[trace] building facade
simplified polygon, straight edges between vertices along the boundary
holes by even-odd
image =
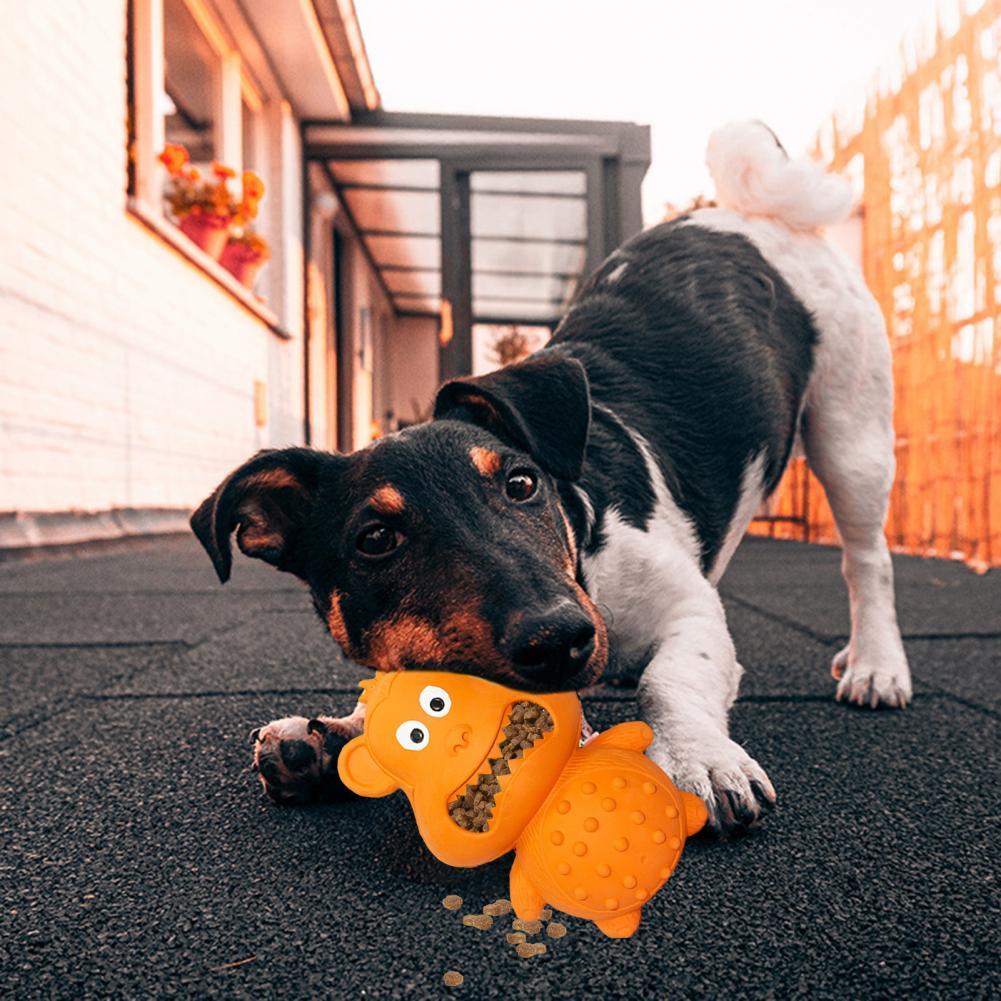
[[[387,114],[382,110],[351,0],[110,0],[100,3],[13,4],[6,10],[0,40],[0,126],[4,137],[0,205],[0,551],[184,528],[188,513],[230,470],[258,449],[298,444],[349,451],[407,423],[425,419],[439,378],[471,370],[475,326],[532,323],[536,337],[554,325],[588,267],[639,226],[639,185],[649,160],[649,131],[636,125]],[[271,254],[257,278],[242,274],[227,255],[241,240],[265,241]],[[177,196],[181,178],[193,188],[222,180],[228,187],[194,209]],[[264,184],[251,219],[248,171]],[[216,242],[210,224],[225,210],[228,228]]]

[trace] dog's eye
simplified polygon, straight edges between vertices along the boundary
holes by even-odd
[[[537,492],[538,482],[536,476],[530,469],[514,469],[508,477],[505,486],[505,492],[510,499],[517,502],[527,501]]]
[[[445,690],[436,686],[426,686],[421,692],[419,699],[421,707],[427,714],[439,718],[447,715],[451,707],[451,698]]]
[[[429,744],[429,732],[427,727],[419,721],[409,720],[400,724],[396,732],[396,736],[399,743],[405,750],[419,751],[424,749]]]
[[[398,547],[402,538],[399,534],[385,524],[376,523],[366,527],[359,533],[356,544],[358,551],[369,557],[377,557],[387,555]]]

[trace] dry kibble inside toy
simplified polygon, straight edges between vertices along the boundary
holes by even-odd
[[[510,877],[510,900],[519,922],[539,922],[546,903],[563,912],[594,921],[607,936],[628,938],[639,926],[642,906],[662,887],[678,863],[686,838],[703,827],[708,814],[700,798],[681,790],[643,753],[653,734],[641,721],[619,724],[579,748],[582,713],[578,696],[571,692],[548,694],[519,692],[471,675],[416,671],[381,674],[362,684],[366,712],[364,733],[346,744],[337,763],[345,785],[364,796],[385,796],[401,787],[411,802],[420,833],[432,853],[447,864],[470,868],[516,850]],[[492,915],[466,915],[463,922],[486,929]]]

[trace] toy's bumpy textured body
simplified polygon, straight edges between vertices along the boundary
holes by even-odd
[[[581,707],[576,693],[520,693],[474,676],[414,671],[383,675],[364,683],[365,733],[344,747],[337,764],[344,783],[362,795],[383,796],[401,787],[410,800],[421,835],[435,856],[453,866],[475,866],[517,849],[511,873],[511,900],[519,918],[537,918],[545,902],[569,914],[592,920],[609,936],[626,937],[637,931],[642,907],[672,874],[687,837],[703,827],[707,812],[700,798],[677,789],[664,772],[643,754],[653,735],[646,723],[630,722],[613,727],[580,748]]]
[[[626,724],[612,729],[574,753],[548,800],[518,841],[515,868],[512,873],[512,900],[520,917],[537,917],[543,901],[565,912],[592,919],[606,934],[615,937],[631,936],[640,923],[640,908],[658,891],[676,867],[689,830],[698,830],[705,822],[705,809],[700,799],[678,790],[638,748],[649,743],[649,731],[644,724]]]

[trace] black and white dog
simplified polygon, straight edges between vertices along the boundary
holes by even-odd
[[[833,660],[837,696],[864,705],[905,707],[912,692],[895,614],[892,569],[882,529],[894,470],[890,352],[881,314],[856,267],[819,236],[816,228],[844,216],[851,198],[844,182],[805,162],[790,161],[767,127],[749,122],[720,129],[710,140],[708,158],[720,204],[654,227],[623,246],[586,282],[548,345],[525,361],[489,375],[448,383],[439,391],[433,421],[384,438],[350,456],[294,448],[260,453],[230,475],[191,518],[223,581],[231,570],[230,534],[237,529],[239,548],[307,581],[319,614],[348,657],[377,670],[426,668],[475,672],[526,690],[580,689],[595,682],[606,666],[610,644],[621,657],[647,662],[639,682],[640,704],[656,735],[649,754],[682,786],[704,797],[717,830],[750,825],[776,796],[764,769],[728,735],[728,715],[741,675],[716,586],[754,513],[778,483],[792,452],[801,446],[827,494],[843,541],[843,569],[851,600],[851,641]],[[254,759],[268,793],[277,801],[302,799],[336,783],[336,754],[363,721],[360,710],[344,719],[288,717],[258,730]]]

